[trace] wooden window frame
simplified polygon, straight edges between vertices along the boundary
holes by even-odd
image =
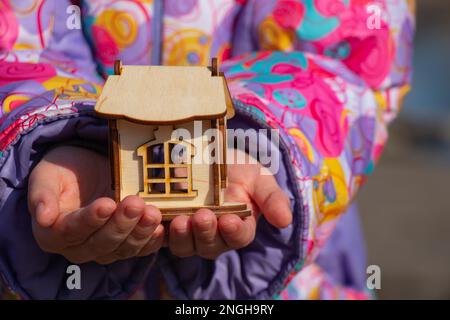
[[[197,196],[197,191],[193,190],[192,175],[192,158],[194,155],[194,146],[191,144],[184,141],[176,140],[163,141],[165,142],[156,141],[143,145],[137,149],[137,154],[142,157],[143,169],[143,180],[144,190],[139,193],[140,196],[146,198],[193,198]],[[170,144],[176,145],[183,144],[188,152],[186,164],[175,164],[170,162]],[[148,148],[152,148],[158,145],[163,145],[164,151],[164,159],[163,163],[150,163],[147,156]],[[186,177],[180,178],[172,178],[170,174],[170,170],[176,168],[187,168],[187,173]],[[187,183],[187,192],[177,193],[171,191],[171,183]],[[148,176],[148,169],[164,169],[164,178],[153,178]],[[151,186],[155,184],[165,184],[165,193],[151,193]]]
[[[219,127],[222,150],[222,160],[220,165],[221,187],[221,188],[226,189],[228,184],[227,173],[227,147],[228,149],[227,142],[227,134],[226,127],[227,129],[226,117],[219,119]]]

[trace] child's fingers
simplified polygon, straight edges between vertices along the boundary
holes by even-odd
[[[220,254],[228,249],[225,243],[221,238],[218,232],[217,225],[217,219],[215,215],[211,210],[205,209],[201,209],[196,212],[192,218],[192,226],[194,238],[196,253],[203,258],[212,259],[216,258]]]
[[[68,260],[74,263],[83,263],[100,260],[97,262],[106,264],[117,260],[117,257],[111,255],[115,249],[119,247],[122,242],[126,239],[140,219],[143,214],[144,208],[144,204],[143,200],[136,197],[127,197],[119,204],[107,223],[93,234],[82,244],[65,248],[62,253]],[[101,261],[98,257],[102,257]]]
[[[143,215],[134,229],[127,238],[112,254],[117,258],[116,260],[129,258],[131,257],[135,257],[151,239],[153,234],[158,226],[160,225],[161,219],[161,214],[159,210],[155,207],[151,206],[146,206]]]
[[[116,210],[112,216],[105,225],[90,237],[87,244],[91,250],[95,253],[97,257],[103,256],[114,251],[125,240],[135,227],[144,213],[145,204],[143,200],[136,196],[128,196],[118,205]]]
[[[55,225],[55,229],[60,231],[62,237],[65,241],[67,246],[74,246],[82,243],[91,235],[105,225],[116,209],[116,204],[111,198],[99,198],[86,207],[81,209],[76,212],[66,214],[62,216],[61,221],[57,221]]]
[[[287,196],[280,188],[274,177],[271,175],[259,175],[251,189],[251,196],[269,223],[276,227],[281,228],[287,227],[292,221],[292,215],[289,200]]]
[[[254,240],[256,228],[256,221],[254,216],[247,217],[243,220],[236,215],[228,214],[220,217],[218,224],[219,230],[222,238],[230,249],[239,249],[244,247],[251,243]]]
[[[169,247],[171,251],[175,256],[182,257],[186,257],[191,256],[195,254],[195,250],[194,241],[191,224],[191,218],[183,215],[184,216],[178,216],[173,219],[170,224],[169,231]]]
[[[30,213],[35,219],[38,225],[45,228],[50,226],[57,220],[59,213],[59,201],[60,189],[59,178],[56,170],[51,165],[44,161],[43,161],[37,165],[30,175],[28,186],[28,205]]]
[[[137,256],[141,257],[150,255],[150,254],[154,253],[160,249],[163,243],[164,239],[164,227],[161,223],[156,229],[152,235],[150,239],[137,255]]]
[[[55,253],[61,253],[69,247],[73,247],[83,243],[93,233],[105,224],[115,209],[115,204],[111,199],[105,198],[99,198],[87,207],[83,208],[76,212],[60,215],[56,222],[50,228],[40,226],[34,218],[33,221],[33,231],[36,240],[41,248],[45,251]]]

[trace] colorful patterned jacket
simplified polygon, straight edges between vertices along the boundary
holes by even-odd
[[[414,0],[99,0],[81,1],[81,26],[77,7],[67,0],[0,0],[0,272],[5,292],[25,298],[126,298],[139,288],[148,287],[149,294],[157,285],[148,279],[162,277],[172,298],[236,298],[363,298],[367,296],[333,279],[317,261],[327,241],[361,186],[372,172],[387,140],[387,126],[397,114],[410,85],[412,40],[414,28]],[[93,116],[93,107],[100,92],[104,77],[112,72],[114,59],[120,59],[127,64],[207,65],[213,55],[218,57],[227,78],[238,115],[231,126],[279,129],[281,139],[280,148],[283,164],[276,178],[290,196],[294,214],[293,225],[278,231],[261,219],[258,225],[256,240],[247,248],[223,254],[213,262],[197,258],[178,259],[164,249],[157,255],[117,262],[105,267],[90,262],[82,266],[82,290],[68,290],[65,281],[67,267],[70,263],[61,256],[42,252],[33,238],[27,204],[27,176],[50,145],[74,139],[82,139],[105,145],[107,134],[105,122]],[[351,242],[348,246],[350,254],[359,244]]]

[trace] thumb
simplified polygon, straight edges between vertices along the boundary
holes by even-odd
[[[28,207],[32,216],[41,227],[50,227],[57,220],[59,213],[59,202],[60,186],[57,171],[51,164],[43,160],[35,168],[30,175],[28,185]]]
[[[269,223],[276,227],[281,228],[287,227],[288,225],[292,223],[292,215],[289,198],[282,190],[275,179],[272,175],[258,175],[258,177],[255,181],[251,197],[262,212],[262,213]]]

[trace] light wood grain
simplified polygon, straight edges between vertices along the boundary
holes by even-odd
[[[108,78],[95,108],[98,115],[118,121],[111,122],[112,152],[112,163],[116,200],[121,200],[129,195],[139,195],[147,202],[163,209],[212,207],[217,208],[222,207],[224,200],[224,190],[227,184],[226,165],[226,120],[235,115],[230,93],[223,73],[218,71],[217,60],[213,59],[211,67],[124,66],[118,60],[115,64],[115,75]],[[213,164],[203,161],[194,161],[184,166],[172,164],[168,167],[169,146],[172,130],[179,128],[187,129],[191,133],[192,155],[203,159],[204,153],[209,154],[210,141],[205,138],[205,131],[212,127],[219,129],[219,134],[214,141],[217,162]],[[147,148],[154,143],[162,143],[165,151],[165,164],[150,164],[147,160]],[[183,179],[170,179],[170,169],[177,167],[187,169],[187,177]],[[166,192],[161,195],[142,191],[155,183],[165,184]],[[147,168],[154,168],[159,165],[166,172],[163,179],[147,176]],[[187,192],[174,194],[170,192],[172,183],[187,183]],[[202,132],[194,132],[194,120],[202,120]],[[247,209],[235,209],[243,215]],[[216,212],[221,215],[222,209]]]
[[[252,213],[247,204],[243,203],[224,203],[219,206],[205,206],[195,207],[173,208],[165,208],[161,209],[162,217],[162,221],[170,221],[177,216],[182,215],[192,216],[195,212],[202,208],[208,209],[214,212],[217,217],[228,214],[234,214],[239,216],[243,218],[251,215]]]
[[[211,76],[211,71],[206,67],[156,66],[122,66],[120,75],[113,75],[108,77],[100,97],[95,107],[96,112],[100,115],[115,118],[124,118],[138,122],[153,124],[164,124],[184,122],[195,119],[213,119],[227,115],[231,117],[234,113],[229,93],[223,76]]]
[[[112,185],[111,186],[114,192],[114,199],[116,202],[120,201],[120,152],[119,137],[117,127],[117,120],[108,120],[109,133],[108,137],[109,145],[109,157],[111,177],[111,181]]]
[[[163,127],[143,125],[134,123],[124,120],[118,120],[117,125],[121,149],[120,150],[120,157],[121,161],[120,172],[121,191],[120,194],[122,200],[128,195],[139,195],[144,190],[143,165],[143,160],[137,153],[137,149],[143,145],[154,139],[159,129],[163,132],[169,133],[172,129],[168,126],[161,126]],[[197,192],[197,197],[178,197],[162,196],[156,199],[148,197],[142,196],[146,203],[155,205],[161,208],[168,207],[202,206],[214,204],[214,190],[213,167],[207,163],[192,163],[192,190]],[[191,144],[201,146],[205,151],[209,144],[204,140],[202,135],[194,136],[194,123],[190,122],[185,124],[172,127],[175,129],[179,127],[185,128],[191,132]],[[210,128],[209,121],[203,121],[203,132]],[[162,140],[166,139],[170,139],[170,135],[163,136]],[[202,152],[202,150],[197,150],[194,152]]]

